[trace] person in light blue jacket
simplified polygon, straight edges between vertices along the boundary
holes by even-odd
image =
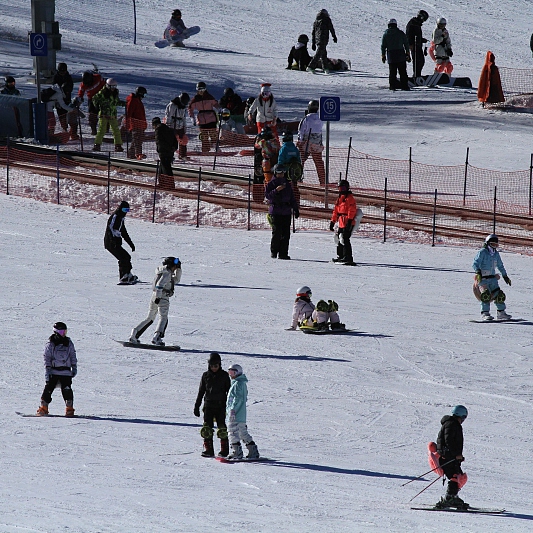
[[[256,445],[251,435],[248,433],[246,421],[246,405],[248,392],[247,387],[248,380],[240,365],[234,364],[229,367],[228,372],[231,378],[231,386],[228,393],[226,407],[227,419],[229,420],[228,429],[231,450],[228,460],[239,460],[243,459],[243,452],[240,440],[244,442],[248,450],[248,454],[246,459],[259,459],[259,453]]]
[[[494,234],[490,234],[485,240],[483,247],[477,254],[474,260],[473,265],[476,275],[476,285],[479,292],[479,297],[481,304],[481,314],[483,320],[493,320],[494,318],[490,313],[490,302],[494,300],[497,311],[497,320],[508,320],[512,317],[506,313],[506,295],[500,288],[498,284],[499,275],[495,273],[497,268],[500,271],[506,283],[511,287],[511,280],[508,276],[498,251],[498,237]]]

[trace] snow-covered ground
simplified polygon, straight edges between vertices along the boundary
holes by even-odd
[[[306,231],[291,238],[290,262],[269,259],[269,232],[159,225],[128,218],[127,225],[137,250],[133,255],[134,272],[148,282],[161,258],[174,253],[183,261],[183,279],[172,301],[167,340],[183,346],[179,354],[128,349],[118,344],[146,314],[151,286],[117,287],[115,261],[102,247],[106,215],[7,196],[0,196],[2,343],[1,498],[0,532],[164,532],[245,531],[264,532],[474,532],[531,532],[532,368],[531,257],[502,253],[513,285],[506,289],[510,313],[527,321],[509,324],[475,324],[480,309],[471,292],[473,248],[423,246],[354,237],[355,268],[331,265],[334,249],[331,233]],[[148,116],[160,115],[169,99],[184,90],[192,94],[197,80],[206,81],[217,98],[228,85],[244,96],[255,94],[261,81],[271,81],[284,119],[299,118],[311,97],[341,95],[343,121],[332,125],[333,144],[344,147],[352,135],[355,149],[377,156],[406,159],[411,145],[415,160],[434,164],[461,163],[469,145],[471,165],[510,171],[529,167],[531,115],[483,111],[471,92],[434,91],[388,92],[386,67],[380,63],[380,38],[390,16],[403,26],[420,8],[448,18],[457,75],[477,81],[487,49],[492,49],[500,66],[530,68],[528,2],[505,0],[493,4],[474,0],[445,4],[363,1],[355,5],[337,0],[328,5],[340,42],[329,46],[329,55],[351,59],[353,72],[327,77],[285,70],[287,53],[300,32],[308,33],[321,3],[289,1],[219,2],[181,6],[186,24],[203,26],[187,50],[154,48],[171,11],[153,0],[137,1],[138,25],[137,45],[133,45],[131,2],[125,0],[57,1],[64,50],[57,54],[78,75],[95,62],[104,74],[118,78],[123,96],[140,84],[148,87]],[[249,378],[248,427],[268,463],[226,465],[201,457],[200,421],[192,413],[200,378],[211,350],[219,350],[225,367],[239,362]],[[508,516],[477,516],[411,511],[407,502],[436,476],[400,486],[427,469],[426,444],[437,437],[440,418],[461,402],[471,411],[464,425],[467,484],[461,494],[470,504],[509,509]],[[76,411],[95,419],[21,418],[14,412],[34,413],[45,381],[41,353],[54,321],[65,320],[79,355],[79,374],[74,381]],[[32,63],[24,37],[30,26],[30,1],[3,0],[0,10],[0,70],[16,76],[26,96],[36,89],[28,81]],[[332,298],[339,302],[341,319],[356,331],[351,335],[314,337],[287,331],[296,289],[306,283],[313,289],[313,299]],[[438,482],[413,502],[436,502],[444,490]],[[56,390],[50,412],[63,413],[61,394]],[[427,21],[423,34],[429,37],[433,24]]]

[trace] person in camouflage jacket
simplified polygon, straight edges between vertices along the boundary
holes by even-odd
[[[97,133],[94,144],[93,151],[100,151],[102,141],[109,125],[113,133],[115,147],[115,151],[119,152],[123,152],[122,140],[117,118],[117,106],[126,106],[126,102],[120,99],[116,81],[110,77],[106,82],[106,85],[92,98],[92,102],[98,110],[99,124]]]

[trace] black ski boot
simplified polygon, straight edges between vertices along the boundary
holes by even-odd
[[[215,456],[213,443],[213,439],[212,438],[210,439],[204,439],[204,450],[201,455],[204,457],[213,457]]]

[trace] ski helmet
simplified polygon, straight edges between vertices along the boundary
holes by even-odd
[[[442,17],[439,17],[437,20],[437,25],[446,25],[447,23],[447,22],[446,18]]]
[[[138,96],[143,98],[147,93],[147,89],[144,87],[140,86],[136,88],[135,94]]]
[[[223,108],[221,111],[221,118],[226,121],[229,120],[229,119],[231,115],[230,111],[226,108]]]
[[[10,76],[6,76],[5,79],[5,84],[15,84],[15,80],[14,77]]]
[[[229,367],[228,371],[234,370],[236,373],[235,377],[242,375],[243,371],[241,365],[237,364],[233,364]]]
[[[268,127],[263,128],[260,134],[260,136],[264,139],[268,140],[273,138],[273,134],[271,128],[267,126]]]
[[[309,297],[309,299],[312,295],[312,292],[309,286],[301,286],[297,291],[296,296],[299,297]]]
[[[57,66],[57,71],[60,72],[67,72],[68,68],[66,63],[62,62],[59,62]]]
[[[424,22],[428,20],[429,16],[429,14],[424,10],[420,10],[417,15],[419,19],[420,19]]]
[[[171,256],[167,257],[163,260],[163,265],[167,266],[168,267],[172,267],[180,264],[180,262],[179,258]]]
[[[185,106],[189,103],[190,99],[190,97],[188,93],[184,93],[184,92],[180,94],[178,98],[179,98],[180,103],[184,106]]]
[[[216,364],[221,365],[221,358],[219,353],[215,352],[211,352],[211,353],[208,360],[208,365],[209,367]]]
[[[92,72],[88,71],[87,71],[83,73],[82,79],[82,83],[85,85],[92,85],[94,80],[94,75]]]
[[[230,97],[234,95],[234,90],[230,87],[226,87],[224,91],[224,96],[226,97]]]
[[[322,16],[329,17],[329,14],[327,10],[325,9],[321,9],[318,14],[317,17],[317,18]]]
[[[308,112],[310,113],[314,113],[318,112],[319,108],[320,105],[318,100],[310,100],[308,104]]]
[[[388,24],[389,28],[391,26],[397,26],[397,20],[393,18],[391,18],[390,20],[389,18]]]
[[[274,166],[273,171],[275,175],[279,174],[283,174],[283,175],[287,172],[287,168],[283,164],[279,164],[279,163]]]
[[[106,81],[106,85],[107,87],[112,89],[116,89],[118,84],[116,80],[112,78],[108,78]]]
[[[309,38],[308,35],[304,34],[300,34],[298,38],[298,43],[306,44],[309,42]]]
[[[292,132],[287,131],[282,134],[282,141],[285,142],[292,142],[294,138]]]
[[[172,17],[175,18],[180,18],[182,15],[181,11],[179,9],[175,9],[172,13]]]
[[[269,83],[265,83],[261,85],[261,90],[260,92],[263,97],[269,97],[271,94],[271,84]]]
[[[63,330],[67,330],[67,325],[63,322],[59,321],[55,323],[54,322],[53,328],[55,332],[61,331]]]
[[[462,405],[458,405],[452,408],[452,415],[460,418],[464,421],[467,417],[468,415],[468,411],[466,407]]]
[[[498,239],[497,235],[493,234],[491,234],[486,237],[485,242],[486,245],[498,244]]]
[[[340,192],[346,192],[349,190],[350,186],[348,181],[344,179],[341,179],[338,184],[338,188]]]
[[[198,82],[196,86],[196,90],[199,91],[204,91],[208,88],[207,87],[205,82]]]

